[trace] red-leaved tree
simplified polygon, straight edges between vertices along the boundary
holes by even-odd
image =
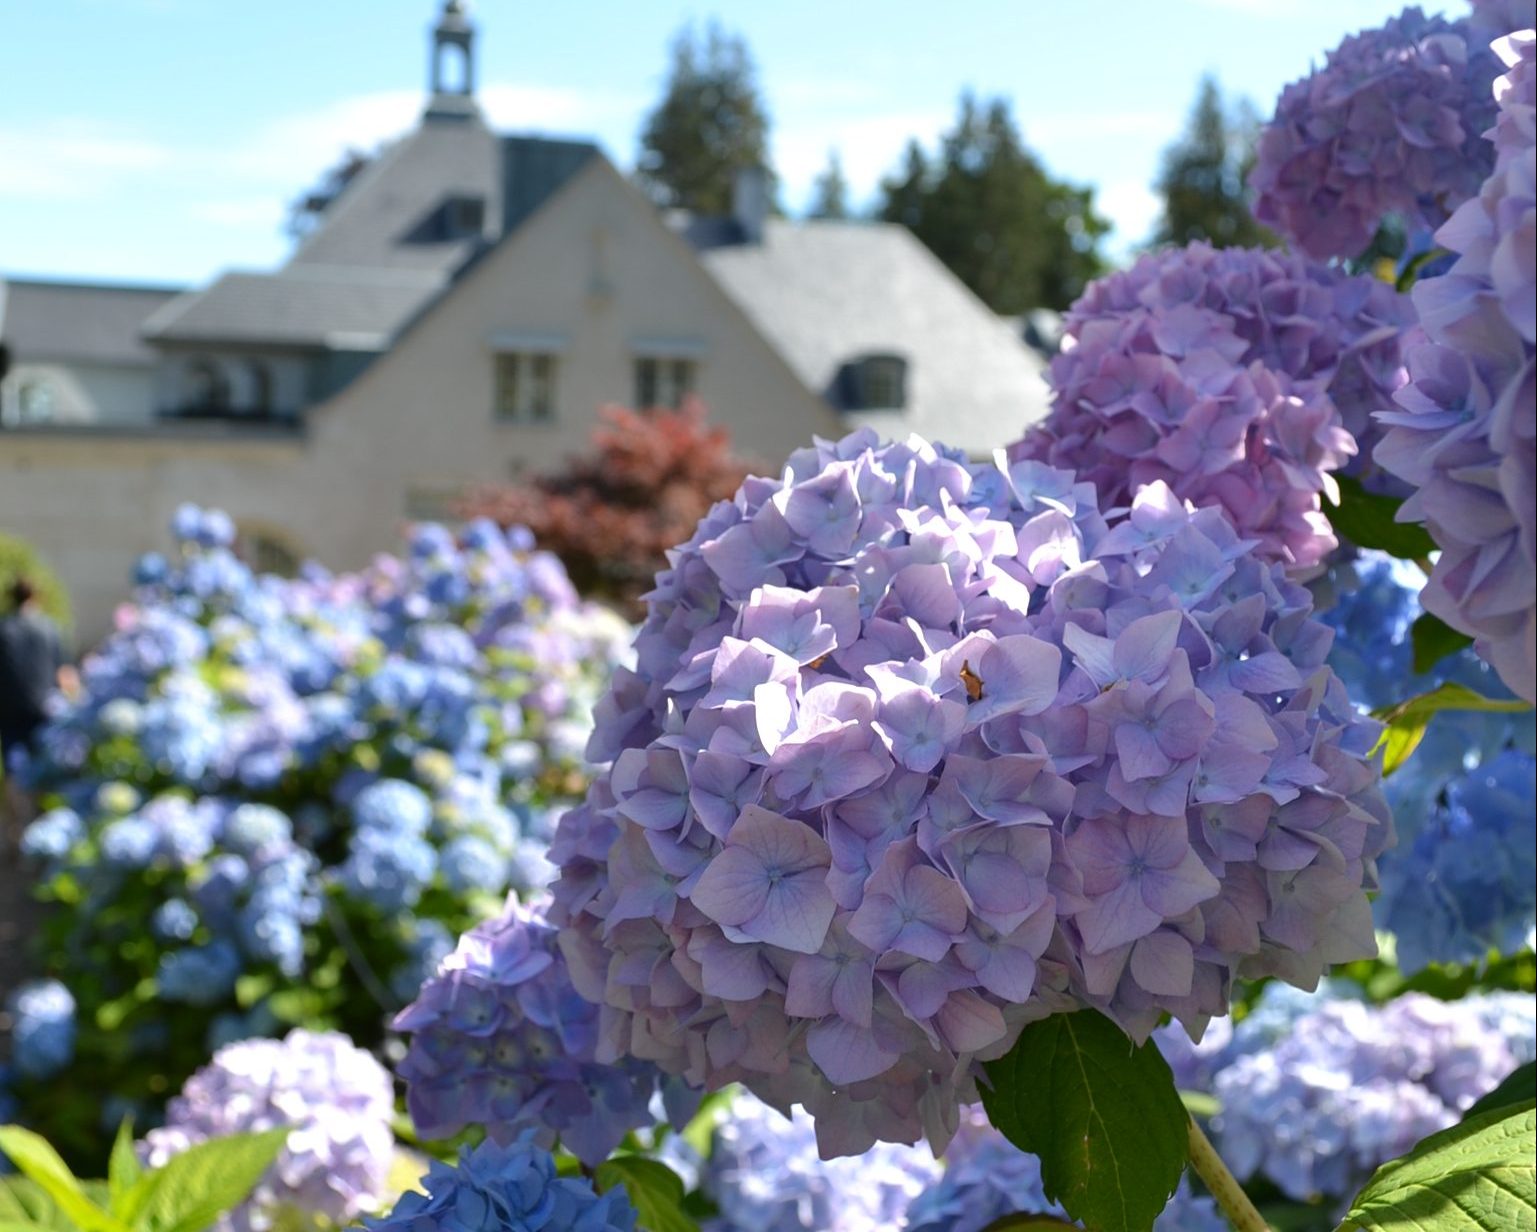
[[[459,508],[464,517],[486,516],[503,525],[527,525],[542,547],[559,555],[581,593],[617,603],[634,616],[640,613],[639,596],[651,588],[655,573],[665,566],[665,551],[689,538],[699,520],[715,502],[732,496],[749,469],[732,455],[727,430],[706,424],[703,404],[693,399],[678,410],[604,408],[589,452],[569,459],[563,470],[510,487],[483,488],[470,494]]]

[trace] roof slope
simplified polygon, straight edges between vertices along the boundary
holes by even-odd
[[[818,221],[799,223],[769,219],[760,244],[727,243],[702,247],[702,262],[809,386],[837,405],[836,383],[841,367],[865,354],[898,354],[908,361],[908,405],[904,411],[844,412],[851,426],[868,424],[889,438],[916,432],[979,456],[1012,440],[1047,411],[1048,394],[1041,359],[903,226],[881,223]]]
[[[228,272],[201,290],[187,294],[145,323],[146,338],[167,342],[295,345],[379,351],[492,243],[511,232],[598,152],[587,142],[495,136],[475,117],[448,120],[427,118],[350,183],[282,270],[275,273]],[[484,227],[478,234],[446,240],[439,225],[447,202],[458,197],[484,202]]]
[[[276,274],[228,272],[203,289],[179,297],[142,324],[146,338],[156,341],[191,343],[243,343],[367,350],[382,350],[402,327],[449,283],[447,275],[441,272],[294,265]]]
[[[385,148],[346,188],[323,215],[317,229],[303,240],[290,259],[290,265],[386,267],[445,273],[461,264],[484,236],[467,236],[445,239],[432,235],[426,225],[447,198],[457,196],[483,199],[487,230],[497,227],[500,217],[502,188],[496,136],[475,116],[459,120],[424,120],[410,133]]]
[[[180,288],[95,284],[13,279],[0,281],[0,337],[16,362],[51,361],[147,366],[155,363],[155,353],[140,339],[140,327],[145,318],[180,294]]]

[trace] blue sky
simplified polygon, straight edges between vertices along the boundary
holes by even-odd
[[[838,147],[857,198],[867,199],[910,135],[930,143],[950,122],[962,88],[1011,97],[1027,141],[1057,175],[1094,186],[1119,250],[1143,237],[1157,212],[1151,189],[1161,149],[1179,134],[1202,72],[1215,71],[1227,93],[1248,95],[1267,115],[1278,91],[1351,31],[1379,23],[1402,6],[1387,0],[966,0],[946,5],[910,0],[718,0],[714,5],[673,0],[482,0],[476,7],[482,104],[500,129],[595,137],[622,167],[632,165],[642,118],[661,90],[671,35],[683,22],[716,16],[748,38],[774,122],[772,149],[789,208],[801,207],[830,147]],[[223,268],[265,268],[282,261],[284,207],[349,145],[369,148],[410,126],[422,106],[431,0],[0,0],[0,273],[177,283],[198,281]],[[1455,1],[1424,8],[1461,12]]]

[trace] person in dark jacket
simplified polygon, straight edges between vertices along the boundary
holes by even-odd
[[[47,700],[60,684],[65,665],[61,636],[55,623],[41,610],[33,584],[24,576],[16,577],[10,587],[8,614],[0,618],[0,757],[11,764],[18,749],[29,748],[38,729],[47,721]]]

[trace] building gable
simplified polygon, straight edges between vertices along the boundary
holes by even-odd
[[[634,403],[636,364],[647,357],[682,358],[697,369],[697,392],[743,454],[772,467],[813,436],[839,433],[840,419],[798,376],[702,267],[693,251],[667,228],[653,206],[602,157],[596,157],[433,303],[359,379],[312,413],[315,449],[344,448],[380,459],[399,458],[406,487],[504,481],[521,472],[547,470],[585,447],[601,405]],[[557,409],[548,423],[496,422],[496,355],[535,352],[553,357]]]

